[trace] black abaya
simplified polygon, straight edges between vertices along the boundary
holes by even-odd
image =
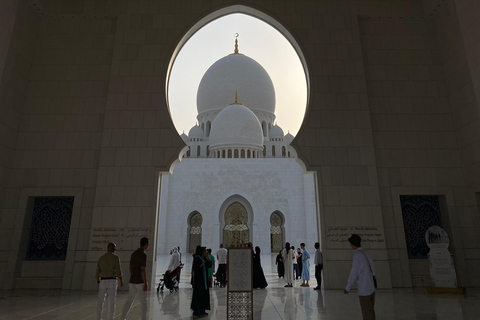
[[[283,259],[281,253],[279,253],[276,258],[277,270],[278,276],[279,278],[284,277],[285,270],[284,267]]]
[[[262,266],[261,265],[260,258],[260,254],[254,254],[253,257],[253,288],[262,288],[262,289],[268,286],[268,284],[265,278]]]
[[[207,310],[210,310],[210,300],[209,289],[207,283],[207,273],[203,258],[198,255],[196,255],[193,262],[193,292],[191,304],[191,309],[196,313]]]

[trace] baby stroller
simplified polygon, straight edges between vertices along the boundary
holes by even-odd
[[[167,270],[162,276],[164,277],[160,279],[160,280],[159,284],[157,288],[157,292],[163,292],[164,287],[165,287],[172,293],[173,291],[177,292],[179,288],[178,289],[178,284],[177,277],[181,270],[183,266],[184,265],[181,265],[172,271]]]

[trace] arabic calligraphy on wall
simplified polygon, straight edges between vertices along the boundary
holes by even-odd
[[[117,250],[130,250],[131,248],[125,246],[126,243],[131,243],[131,238],[135,239],[134,243],[136,243],[143,237],[149,237],[149,227],[133,227],[131,228],[93,228],[92,230],[90,248],[91,251],[105,251],[108,243],[112,242],[117,245]]]
[[[348,238],[354,233],[358,235],[362,238],[362,243],[384,243],[385,241],[384,236],[382,232],[378,227],[368,226],[336,226],[327,228],[326,239],[328,243],[348,243]]]

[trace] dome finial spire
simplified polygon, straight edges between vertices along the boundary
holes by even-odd
[[[241,104],[238,100],[238,95],[236,90],[235,92],[235,99],[234,103],[231,103],[231,105],[235,105],[235,104],[239,105]]]
[[[235,42],[235,46],[234,53],[237,54],[239,53],[238,48],[238,39],[237,39],[239,35],[238,33],[235,33],[235,39],[236,37]]]

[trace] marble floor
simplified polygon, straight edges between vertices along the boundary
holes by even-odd
[[[313,280],[310,288],[300,287],[300,282],[296,283],[294,288],[283,288],[284,282],[276,276],[274,260],[274,256],[262,255],[262,263],[269,285],[266,289],[254,290],[254,319],[327,319],[332,320],[361,319],[358,298],[355,292],[345,296],[342,290],[330,290],[314,291],[315,281]],[[480,288],[468,288],[466,296],[434,296],[426,294],[422,288],[416,289],[404,289],[378,290],[376,297],[376,309],[377,319],[404,319],[427,320],[445,319],[454,320],[468,320],[479,319],[480,309]],[[96,319],[96,292],[27,290],[16,290],[14,291],[0,291],[0,320],[7,319],[63,319],[67,320]],[[157,293],[154,287],[149,293],[149,311],[150,319],[192,319],[190,304],[192,289],[188,283],[190,266],[187,262],[182,276],[179,293],[170,293],[166,290],[162,293]],[[213,288],[211,292],[211,309],[208,316],[202,319],[226,319],[226,288]],[[120,313],[127,296],[127,291],[119,291],[117,299],[117,307],[115,319],[120,319]],[[157,256],[157,277],[158,279],[168,263],[169,256]],[[139,306],[136,302],[128,319],[139,319]]]

